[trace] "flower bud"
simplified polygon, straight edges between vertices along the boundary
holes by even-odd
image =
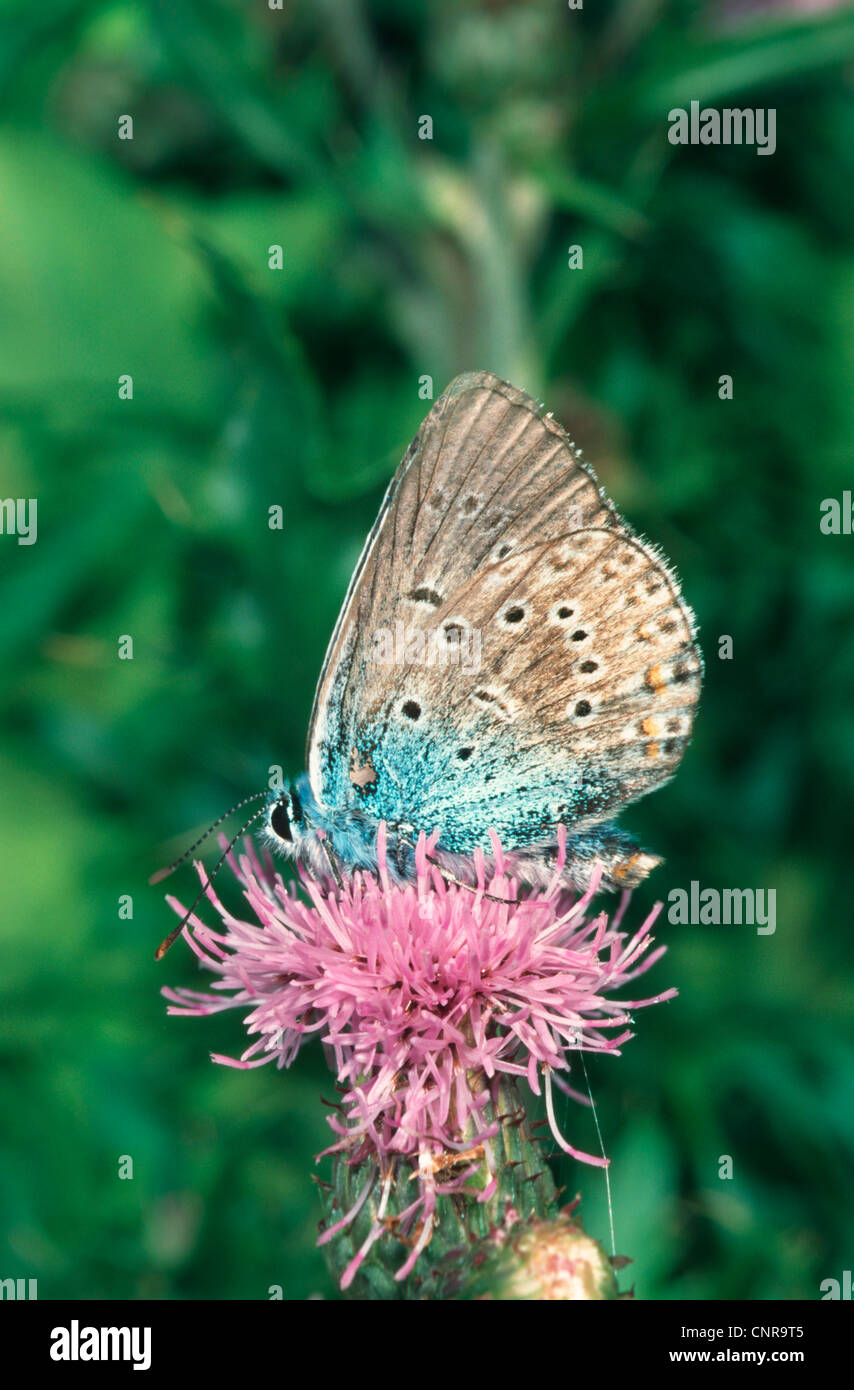
[[[491,1250],[479,1250],[474,1257],[475,1268],[466,1297],[485,1299],[555,1301],[617,1299],[619,1295],[613,1264],[601,1246],[592,1238],[564,1211],[552,1220],[518,1220],[510,1226]]]

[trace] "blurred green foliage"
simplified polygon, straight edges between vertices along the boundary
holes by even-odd
[[[216,1069],[206,1053],[241,1050],[239,1019],[167,1020],[159,986],[199,978],[183,947],[157,967],[150,955],[171,919],[147,874],[232,801],[265,784],[271,762],[299,771],[314,683],[346,583],[391,471],[425,411],[417,379],[487,368],[542,396],[583,446],[621,510],[674,559],[699,619],[709,670],[695,741],[675,782],[624,818],[668,858],[631,910],[688,883],[777,889],[777,934],[757,937],[748,927],[659,927],[670,948],[654,983],[680,986],[678,1001],[643,1014],[622,1059],[599,1059],[590,1069],[612,1167],[617,1237],[643,1298],[808,1297],[852,1263],[854,1127],[849,840],[854,771],[851,537],[819,534],[819,502],[851,487],[854,344],[852,10],[810,17],[770,4],[728,21],[718,5],[631,0],[570,11],[564,3],[324,0],[271,10],[260,0],[150,0],[143,2],[0,5],[0,495],[39,498],[37,545],[0,537],[0,664],[3,892],[0,1034],[0,1277],[38,1277],[40,1297],[262,1298],[278,1283],[287,1297],[336,1296],[313,1243],[319,1208],[311,1161],[328,1136],[319,1096],[333,1093],[321,1056],[310,1048],[289,1074]],[[668,145],[667,110],[692,101],[777,108],[777,152]],[[607,1237],[601,1174],[564,1167],[592,1234]],[[576,1144],[595,1144],[589,1116],[576,1107],[565,1123]],[[584,271],[567,269],[568,246],[584,245]],[[119,635],[133,635],[134,661],[117,660]],[[117,399],[120,374],[133,374],[133,402]],[[134,140],[117,139],[119,115],[134,116]],[[733,636],[734,660],[718,660],[718,635]],[[720,374],[734,376],[734,400],[718,400]],[[117,1180],[120,1155],[133,1156],[134,1181]],[[421,114],[433,116],[434,140],[416,138]],[[133,894],[133,920],[118,920],[118,898]],[[284,531],[267,528],[272,504],[284,507]],[[267,269],[272,244],[284,247],[284,270]],[[723,1154],[733,1157],[733,1180],[718,1179]]]

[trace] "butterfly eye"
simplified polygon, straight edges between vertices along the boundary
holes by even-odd
[[[288,804],[286,800],[282,799],[276,802],[270,817],[270,826],[274,833],[281,839],[290,843],[293,839]]]

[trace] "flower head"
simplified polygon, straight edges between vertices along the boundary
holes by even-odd
[[[418,1198],[411,1206],[422,1231],[401,1273],[407,1273],[429,1235],[436,1196],[471,1177],[470,1153],[489,1164],[490,1142],[498,1128],[490,1102],[501,1079],[524,1078],[535,1093],[544,1090],[551,1131],[563,1151],[601,1167],[608,1160],[574,1149],[556,1126],[552,1085],[585,1102],[565,1081],[574,1052],[616,1052],[631,1035],[629,1010],[673,996],[674,989],[648,999],[615,1001],[611,995],[651,966],[665,948],[650,950],[655,909],[632,936],[619,929],[628,894],[610,924],[606,913],[588,913],[595,886],[577,900],[560,887],[564,840],[550,884],[519,899],[519,885],[505,871],[501,847],[493,836],[494,869],[488,876],[483,856],[476,856],[477,888],[447,882],[429,858],[436,838],[419,838],[414,884],[393,885],[386,870],[384,826],[378,836],[379,877],[357,873],[342,891],[302,876],[302,894],[248,848],[239,861],[230,860],[255,921],[240,920],[226,909],[210,886],[206,894],[222,921],[217,931],[192,916],[184,934],[203,966],[216,976],[212,993],[166,989],[171,1013],[203,1015],[230,1008],[243,1009],[251,1042],[238,1060],[219,1056],[213,1060],[245,1069],[271,1062],[288,1067],[307,1038],[318,1035],[328,1052],[342,1097],[329,1121],[337,1138],[330,1149],[351,1163],[372,1162],[373,1179],[384,1185],[395,1167],[405,1160],[418,1182]],[[380,1200],[376,1239],[386,1218],[386,1198]],[[495,1186],[494,1173],[480,1193],[487,1200]],[[338,1226],[355,1218],[360,1201]]]

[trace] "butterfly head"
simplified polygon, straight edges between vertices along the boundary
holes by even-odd
[[[295,788],[288,784],[278,789],[271,796],[266,809],[265,826],[268,842],[275,851],[290,858],[298,853],[307,829],[307,824],[301,799]]]

